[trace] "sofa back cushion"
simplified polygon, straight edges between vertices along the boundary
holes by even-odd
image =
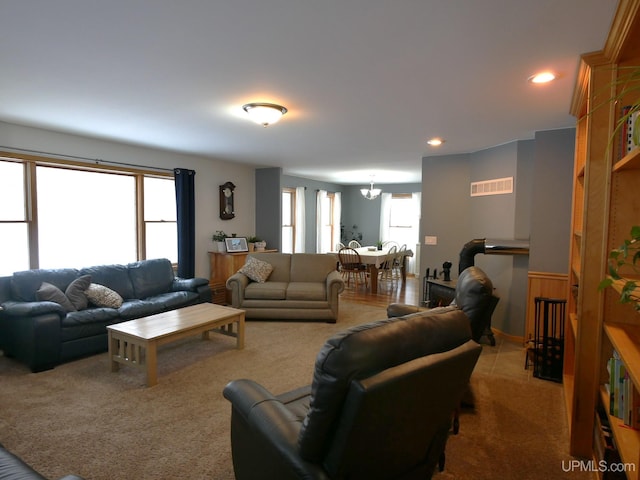
[[[247,257],[252,257],[270,264],[273,268],[273,270],[269,276],[267,281],[284,282],[290,282],[291,254],[279,253],[250,253]]]
[[[370,377],[382,371],[426,355],[448,351],[468,341],[471,337],[470,321],[458,307],[446,307],[433,312],[423,312],[409,316],[388,319],[353,327],[330,338],[321,349],[316,360],[309,408],[298,437],[300,454],[304,459],[314,462],[320,462],[326,454],[336,428],[345,398],[352,382]]]
[[[73,269],[35,269],[25,271],[15,272],[12,277],[11,282],[11,290],[12,298],[19,301],[30,302],[37,301],[36,293],[44,282],[51,284],[64,292],[70,283],[80,276],[79,270]]]
[[[107,265],[88,267],[81,269],[80,273],[83,275],[91,275],[91,283],[102,285],[107,287],[112,290],[116,291],[123,299],[128,299],[135,298],[132,284],[129,275],[127,265]]]
[[[129,274],[133,288],[134,294],[134,298],[143,299],[168,292],[172,285],[175,277],[171,263],[168,259],[151,259],[128,264]]]
[[[291,272],[290,281],[295,282],[325,282],[327,277],[331,271],[336,270],[336,260],[334,256],[325,254],[307,254],[302,253],[298,254],[293,254],[291,258]]]

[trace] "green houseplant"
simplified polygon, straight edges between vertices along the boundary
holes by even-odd
[[[212,239],[216,248],[216,251],[221,252],[226,252],[225,239],[228,236],[224,231],[218,230],[212,235]]]
[[[257,236],[254,235],[247,237],[247,242],[249,250],[250,251],[254,251],[255,249],[255,243],[257,242],[261,242],[261,239]]]
[[[619,248],[613,249],[609,254],[609,266],[608,268],[609,276],[600,283],[600,290],[611,286],[620,292],[620,303],[634,303],[636,310],[640,311],[640,226],[636,225],[631,228],[630,235]]]

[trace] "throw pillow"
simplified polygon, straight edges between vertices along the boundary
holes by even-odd
[[[88,304],[88,299],[85,293],[85,291],[89,286],[91,282],[91,275],[84,275],[71,282],[65,291],[65,295],[77,310],[82,310],[87,308]]]
[[[240,268],[239,272],[244,274],[252,280],[260,283],[264,283],[266,281],[273,270],[273,266],[266,262],[257,259],[253,257],[247,257],[246,263]]]
[[[99,307],[119,308],[123,302],[123,298],[116,292],[103,285],[91,283],[85,292],[90,302]]]
[[[46,282],[42,282],[41,286],[36,292],[36,299],[40,301],[49,301],[54,302],[62,306],[65,311],[68,312],[76,311],[76,308],[74,306],[65,295],[59,288],[51,284]]]

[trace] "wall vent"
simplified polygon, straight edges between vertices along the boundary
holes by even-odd
[[[477,196],[496,195],[513,193],[513,177],[502,178],[475,182],[471,182],[470,193],[471,197]]]

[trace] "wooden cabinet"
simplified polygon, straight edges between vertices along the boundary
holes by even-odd
[[[226,288],[226,280],[235,273],[244,265],[247,256],[249,252],[208,252],[210,260],[210,273],[209,284],[212,291],[212,302],[218,304],[231,304],[230,292]],[[265,252],[275,252],[278,250],[265,250]]]
[[[640,147],[627,154],[615,127],[623,106],[637,102],[638,92],[613,101],[629,84],[621,80],[631,66],[640,66],[640,0],[621,0],[603,51],[583,55],[572,104],[572,114],[577,117],[574,171],[572,226],[570,244],[568,311],[565,333],[564,385],[570,432],[571,455],[598,460],[598,445],[594,444],[599,434],[598,405],[602,404],[608,413],[608,398],[602,393],[609,377],[606,365],[615,348],[628,368],[637,393],[640,389],[640,316],[630,304],[619,304],[619,295],[612,287],[602,291],[597,287],[607,273],[608,252],[623,243],[633,226],[640,223]],[[640,432],[619,425],[623,422],[612,415],[609,419],[622,462],[640,465]],[[628,479],[638,479],[638,472],[627,471]]]

